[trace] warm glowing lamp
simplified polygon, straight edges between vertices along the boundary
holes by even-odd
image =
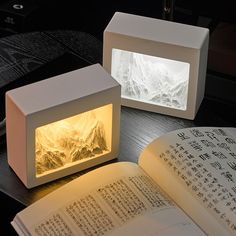
[[[35,83],[6,92],[6,118],[8,163],[26,186],[30,188],[82,170],[99,164],[117,157],[118,153],[120,118],[120,85],[98,64],[86,67]]]
[[[209,34],[209,30],[205,28],[188,25],[162,20],[123,13],[116,12],[104,31],[103,52],[103,67],[122,85],[122,105],[159,113],[190,119],[194,119],[200,105],[204,96],[208,49]]]

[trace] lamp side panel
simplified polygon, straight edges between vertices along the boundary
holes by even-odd
[[[112,117],[113,115],[112,122],[112,148],[111,159],[116,158],[117,158],[119,153],[120,137],[120,121],[121,103],[121,86],[117,86],[117,87],[113,89],[113,91],[109,92],[110,96],[112,97],[113,103],[113,112]]]
[[[112,57],[111,59],[112,52],[112,48],[113,42],[112,37],[110,32],[108,32],[104,31],[103,42],[103,66],[106,71],[110,74],[111,74],[111,63]]]
[[[197,93],[196,108],[196,112],[197,112],[200,106],[204,96],[205,92],[205,88],[206,74],[207,69],[208,51],[209,37],[209,33],[207,33],[206,37],[199,52],[200,53],[199,58],[199,73],[197,89]]]
[[[26,120],[24,115],[21,111],[16,105],[9,94],[7,92],[6,97],[6,122],[7,144],[7,153],[8,163],[17,175],[26,186],[27,182],[27,169],[26,158],[27,160],[26,151],[26,145],[27,147],[26,140]]]

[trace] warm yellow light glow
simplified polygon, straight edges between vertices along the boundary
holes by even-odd
[[[36,177],[73,165],[77,164],[79,162],[85,161],[91,158],[95,158],[111,151],[112,123],[112,104],[110,104],[77,115],[39,127],[35,131],[35,144],[36,166]]]

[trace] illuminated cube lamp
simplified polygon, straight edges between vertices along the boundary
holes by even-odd
[[[9,164],[27,188],[33,187],[59,178],[105,162],[117,157],[118,153],[120,126],[120,103],[121,89],[119,83],[115,80],[105,71],[101,65],[97,64],[73,71],[38,82],[8,91],[6,95],[6,117],[7,139],[7,152]]]
[[[103,46],[103,66],[121,85],[122,105],[168,115],[190,119],[194,119],[204,96],[208,49],[209,34],[209,30],[205,28],[140,16],[118,12],[116,12],[104,31]]]

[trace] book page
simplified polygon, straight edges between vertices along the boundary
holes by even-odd
[[[232,136],[236,129],[231,128],[200,127],[202,128],[189,128],[175,131],[156,139],[145,149],[140,158],[139,163],[142,168],[154,179],[155,179],[164,190],[182,208],[210,235],[236,235],[236,137]]]
[[[183,236],[192,235],[196,236],[205,235],[198,226],[170,201],[160,189],[158,185],[148,176],[136,164],[123,162],[107,165],[80,177],[74,180],[18,213],[12,224],[19,232],[19,228],[26,235],[35,235],[39,236],[44,235],[98,235],[160,235],[169,236],[174,234]]]

